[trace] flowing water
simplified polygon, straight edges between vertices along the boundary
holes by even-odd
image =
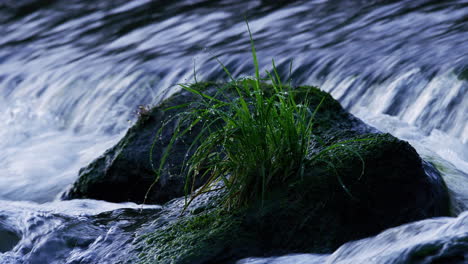
[[[42,0],[0,1],[0,253],[0,263],[106,263],[97,261],[111,249],[116,250],[118,245],[105,239],[112,232],[124,237],[123,228],[97,224],[93,217],[109,210],[130,210],[137,205],[127,204],[118,205],[97,201],[56,201],[56,196],[76,179],[78,170],[120,139],[125,131],[137,117],[136,111],[140,105],[154,105],[167,95],[179,89],[177,84],[199,80],[227,80],[226,75],[214,58],[221,60],[236,78],[253,74],[245,16],[249,19],[262,69],[269,69],[273,57],[282,77],[296,84],[317,85],[329,92],[350,111],[372,125],[411,142],[425,159],[432,161],[441,169],[455,199],[457,218],[431,219],[388,230],[378,236],[345,245],[332,255],[303,254],[265,259],[245,259],[242,263],[361,263],[404,263],[406,254],[426,245],[447,241],[460,248],[468,239],[467,207],[468,197],[468,0],[433,1],[429,0],[384,1],[340,0],[280,1],[186,0],[176,1],[154,0],[112,1]]]

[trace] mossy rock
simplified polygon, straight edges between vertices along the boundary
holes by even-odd
[[[153,163],[157,169],[165,149],[169,143],[180,120],[172,117],[184,109],[169,109],[169,108],[198,100],[191,92],[181,91],[165,100],[159,105],[149,110],[142,112],[136,124],[129,129],[126,134],[117,144],[87,166],[81,169],[77,181],[62,195],[62,199],[88,198],[116,202],[124,202],[129,201],[139,203],[163,203],[173,198],[183,196],[184,194],[185,176],[181,175],[181,163],[184,159],[187,151],[198,131],[199,127],[196,127],[173,145],[173,150],[168,157],[159,179],[149,192],[145,201],[145,195],[157,177],[150,161],[150,152],[152,143],[157,139],[152,153]],[[198,90],[216,86],[210,83],[203,83],[197,86]],[[160,135],[157,134],[163,125],[165,126]]]
[[[136,124],[129,129],[126,134],[117,144],[87,166],[80,170],[78,180],[62,195],[62,199],[88,198],[116,202],[130,201],[138,203],[164,203],[173,198],[184,196],[185,175],[181,175],[182,167],[182,161],[186,158],[187,152],[194,139],[200,130],[201,126],[196,126],[188,133],[175,142],[165,164],[159,179],[149,192],[146,201],[144,196],[156,178],[155,174],[150,161],[150,150],[155,137],[159,137],[153,149],[152,157],[154,166],[158,167],[164,152],[181,120],[177,115],[190,108],[198,107],[197,103],[204,98],[183,90],[163,101],[160,105],[142,113]],[[316,118],[317,134],[325,141],[347,138],[374,130],[342,109],[341,105],[328,94],[314,87],[304,86],[296,89],[298,101],[308,98],[312,109],[325,97],[324,101]],[[191,85],[193,88],[215,97],[235,97],[235,91],[230,84],[219,84],[206,82]],[[272,91],[271,85],[263,84],[263,89],[267,92]],[[163,124],[165,125],[161,135],[157,134]],[[198,181],[195,187],[199,186],[204,182]],[[177,108],[170,107],[185,105],[185,107]]]
[[[273,187],[264,200],[253,202],[249,207],[235,210],[227,210],[216,199],[206,204],[194,204],[178,217],[157,219],[135,241],[140,253],[137,261],[141,263],[233,263],[238,259],[254,256],[268,256],[299,252],[330,253],[345,242],[373,235],[385,229],[409,222],[432,217],[449,215],[449,200],[446,187],[441,177],[431,165],[422,161],[414,149],[407,142],[399,140],[389,134],[381,134],[347,112],[327,94],[313,87],[298,87],[297,98],[304,98],[306,94],[312,110],[325,97],[324,102],[316,117],[316,128],[317,141],[312,152],[322,153],[308,163],[303,179]],[[168,203],[167,208],[173,208],[175,203]],[[213,195],[222,198],[222,193]],[[183,203],[181,198],[178,203]]]
[[[256,256],[266,256],[308,252],[315,253],[331,253],[345,242],[374,235],[386,229],[405,223],[436,216],[444,216],[449,214],[449,204],[447,191],[442,179],[437,175],[428,176],[425,172],[423,163],[415,151],[407,142],[401,141],[388,134],[371,134],[359,136],[355,139],[367,139],[349,144],[347,148],[335,148],[322,158],[310,162],[303,180],[279,186],[268,194],[263,201],[252,203],[250,207],[234,210],[228,210],[220,206],[216,199],[198,198],[206,202],[197,203],[161,227],[159,218],[154,221],[160,225],[139,237],[136,242],[140,251],[138,263],[175,263],[179,264],[232,263],[241,258]],[[222,197],[222,193],[217,193],[214,197]]]
[[[416,152],[407,142],[399,140],[389,134],[382,134],[345,111],[331,96],[314,87],[302,86],[293,91],[298,102],[309,102],[312,112],[323,99],[315,120],[314,129],[316,137],[311,144],[311,153],[316,153],[307,165],[303,178],[273,186],[261,201],[252,201],[249,206],[234,210],[223,207],[222,192],[202,194],[184,211],[184,198],[178,198],[166,203],[153,222],[146,225],[138,231],[134,244],[139,256],[130,263],[232,263],[238,259],[251,256],[273,255],[300,252],[329,253],[348,241],[370,236],[390,227],[421,219],[449,214],[449,201],[446,187],[442,179],[435,169],[422,161]],[[91,164],[80,171],[80,177],[67,194],[66,198],[90,198],[114,201],[143,201],[145,194],[155,177],[149,159],[150,147],[163,121],[167,123],[153,150],[153,163],[157,165],[177,126],[183,121],[176,115],[187,108],[170,108],[180,105],[190,108],[195,107],[202,98],[186,91],[181,91],[143,115],[120,142]],[[149,194],[147,202],[162,203],[183,195],[185,177],[181,172],[181,164],[200,127],[195,127],[180,140],[176,141],[167,161],[160,179]],[[202,83],[192,86],[212,96],[235,96],[230,86],[210,83]],[[272,89],[268,84],[262,84],[264,91],[268,93]],[[196,182],[196,187],[203,183]]]

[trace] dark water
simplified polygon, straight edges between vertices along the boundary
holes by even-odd
[[[270,69],[272,57],[284,79],[291,78],[293,83],[318,85],[328,91],[352,112],[378,128],[410,141],[423,156],[439,164],[450,187],[459,201],[458,212],[466,210],[468,203],[468,33],[468,0],[440,1],[419,0],[395,1],[326,0],[306,1],[159,1],[137,0],[90,1],[0,0],[0,165],[0,200],[4,203],[15,201],[49,202],[76,178],[77,171],[118,140],[136,118],[135,110],[141,105],[152,105],[179,88],[176,84],[193,81],[195,72],[198,80],[227,80],[223,70],[213,58],[218,57],[236,77],[253,75],[248,34],[244,18],[249,20],[263,70]],[[0,234],[8,234],[8,241],[0,241],[0,248],[22,240],[8,255],[12,262],[31,261],[34,257],[24,258],[24,242],[33,239],[24,232],[16,237],[12,224],[28,218],[17,216],[12,208],[0,212]],[[24,203],[25,211],[33,215],[39,213],[28,203]],[[57,220],[50,209],[45,209],[49,223]],[[46,255],[55,250],[37,246],[39,252]],[[62,234],[52,223],[46,229],[55,234]],[[53,206],[75,207],[54,201]],[[73,248],[61,243],[66,253]],[[296,262],[286,257],[285,263]],[[380,244],[393,245],[385,240]],[[467,232],[460,227],[457,232]],[[292,72],[288,72],[292,60]],[[394,246],[403,246],[399,241]]]

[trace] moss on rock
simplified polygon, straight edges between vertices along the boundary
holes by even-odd
[[[408,222],[435,216],[449,215],[449,202],[446,188],[441,176],[432,170],[429,176],[425,173],[425,166],[416,152],[407,142],[399,140],[389,134],[382,134],[345,111],[330,95],[314,87],[302,86],[294,90],[298,102],[308,102],[311,111],[325,98],[315,117],[314,127],[315,137],[311,139],[311,153],[315,154],[305,166],[303,177],[292,181],[278,183],[267,193],[262,201],[253,201],[245,208],[229,210],[221,206],[222,192],[202,194],[187,210],[183,210],[184,198],[178,198],[166,204],[155,220],[139,230],[134,243],[140,255],[134,262],[149,263],[230,263],[245,257],[301,252],[331,252],[345,242],[375,234],[387,228]],[[187,108],[169,108],[178,105],[193,107],[202,98],[182,90],[142,116],[118,144],[80,172],[80,177],[67,194],[66,198],[90,198],[114,201],[143,201],[144,194],[155,177],[149,161],[149,149],[156,133],[165,121],[165,127],[154,149],[154,163],[158,164],[177,126],[181,124],[181,120],[173,117]],[[200,127],[196,127],[175,143],[159,181],[149,196],[148,202],[161,203],[182,196],[185,176],[180,174],[181,164]],[[229,86],[210,83],[199,83],[195,88],[202,90],[211,96],[234,96]],[[272,90],[269,85],[263,83],[263,88],[266,93]]]
[[[128,201],[140,203],[162,203],[184,195],[185,175],[181,175],[182,163],[186,156],[189,148],[202,126],[196,126],[188,133],[175,142],[158,181],[153,187],[145,200],[145,195],[150,185],[155,181],[156,177],[150,161],[150,149],[155,137],[159,137],[153,149],[152,162],[158,167],[164,152],[181,121],[181,117],[177,115],[184,111],[198,106],[197,104],[202,98],[187,91],[183,90],[165,100],[159,105],[143,113],[136,123],[116,145],[108,150],[101,156],[79,171],[78,180],[62,195],[63,199],[89,198],[114,202],[123,202]],[[326,141],[347,138],[366,132],[375,131],[342,109],[341,105],[328,94],[314,87],[302,86],[296,89],[298,103],[308,98],[312,109],[325,97],[321,110],[317,115],[315,128],[319,137]],[[220,84],[208,82],[203,82],[191,85],[192,88],[219,98],[224,97],[235,97],[235,91],[230,84]],[[265,92],[272,92],[272,87],[267,84],[262,84]],[[195,185],[200,186],[203,181],[196,181]],[[157,134],[163,125],[162,134]],[[182,105],[185,107],[177,108],[171,108]]]
[[[312,161],[306,169],[307,173],[302,181],[286,183],[270,192],[263,202],[252,203],[250,207],[232,211],[221,208],[215,198],[209,202],[195,203],[188,211],[161,228],[156,228],[140,238],[139,246],[141,250],[139,262],[144,263],[233,263],[239,259],[252,256],[268,256],[299,252],[330,253],[346,242],[373,235],[385,229],[409,222],[435,216],[448,215],[448,197],[441,177],[437,179],[438,185],[425,175],[419,156],[407,142],[401,141],[388,134],[371,134],[358,136],[371,140],[355,141],[346,148],[336,148],[327,153],[326,157]],[[213,194],[219,198],[222,194]],[[344,191],[343,184],[349,192]]]

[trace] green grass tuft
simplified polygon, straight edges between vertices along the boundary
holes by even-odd
[[[299,91],[283,83],[277,71],[274,60],[272,60],[272,72],[266,71],[270,84],[269,88],[265,89],[260,77],[258,61],[254,43],[248,23],[247,27],[250,37],[252,58],[255,68],[255,78],[234,79],[228,69],[218,60],[224,70],[232,80],[228,86],[234,96],[224,96],[220,92],[213,97],[192,85],[180,85],[186,90],[202,98],[197,106],[181,114],[181,123],[188,123],[185,129],[177,129],[166,151],[159,168],[154,171],[159,174],[173,142],[199,124],[203,127],[189,150],[191,155],[184,161],[187,205],[198,195],[211,191],[217,187],[225,190],[224,204],[229,208],[237,208],[245,206],[254,201],[264,201],[266,194],[273,188],[288,185],[303,178],[306,165],[311,160],[324,157],[324,152],[343,145],[341,143],[330,146],[318,153],[311,150],[311,143],[315,137],[313,131],[314,117],[325,98],[324,96],[314,110],[309,108],[308,94],[300,90],[302,97],[299,104],[296,98]],[[205,184],[195,191],[194,182],[201,179]],[[345,191],[352,197],[344,184],[341,184]]]

